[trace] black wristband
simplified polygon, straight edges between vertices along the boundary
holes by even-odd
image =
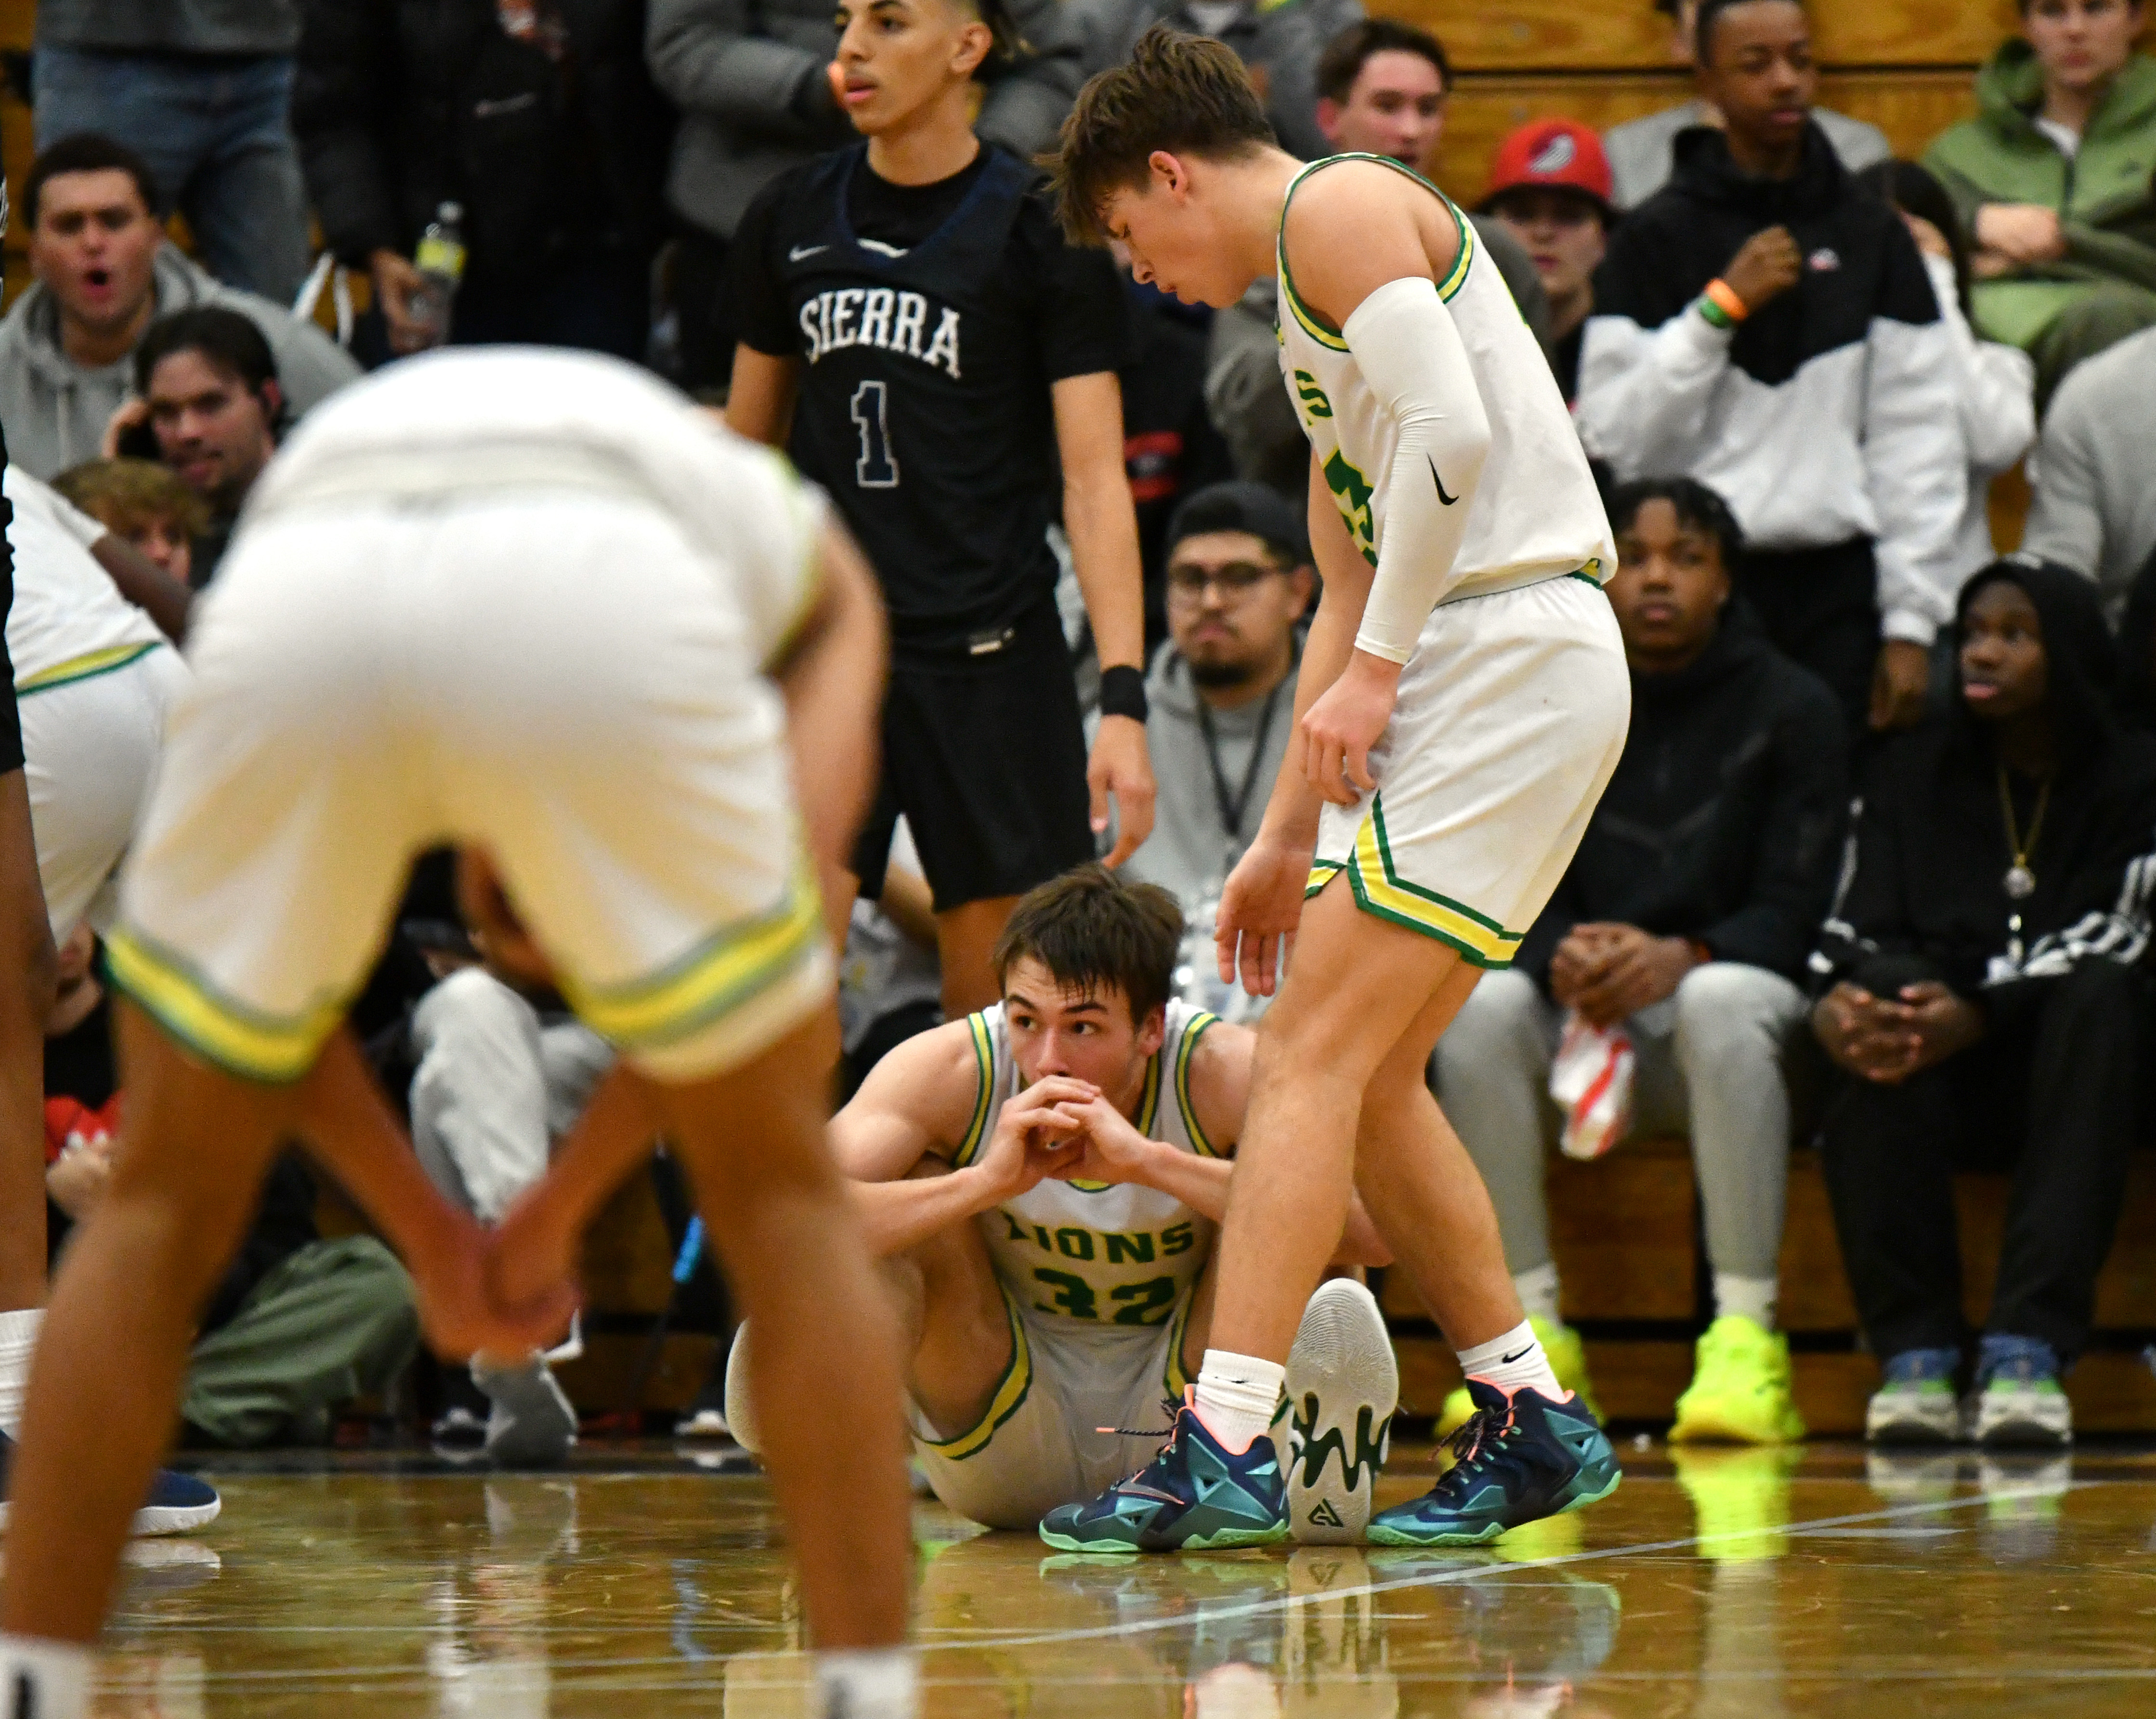
[[[1101,674],[1100,709],[1102,715],[1127,717],[1142,723],[1147,720],[1148,708],[1143,670],[1127,665],[1105,668]]]

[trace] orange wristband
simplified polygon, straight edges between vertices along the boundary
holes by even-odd
[[[1711,281],[1704,290],[1703,295],[1733,322],[1741,322],[1748,316],[1749,308],[1725,280],[1717,278]]]

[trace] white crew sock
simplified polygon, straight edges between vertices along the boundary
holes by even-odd
[[[1712,1279],[1717,1316],[1740,1316],[1749,1319],[1769,1332],[1775,1331],[1779,1285],[1775,1277],[1754,1278],[1716,1271]]]
[[[1224,1449],[1239,1455],[1269,1429],[1285,1383],[1285,1366],[1263,1359],[1209,1348],[1204,1353],[1201,1373],[1194,1388],[1194,1406],[1208,1431]]]
[[[883,1649],[819,1652],[812,1657],[816,1685],[815,1719],[918,1719],[920,1707],[917,1652],[909,1646]]]
[[[1532,1387],[1553,1403],[1568,1400],[1570,1394],[1559,1385],[1546,1355],[1528,1322],[1524,1320],[1509,1332],[1486,1343],[1457,1352],[1463,1373],[1511,1393],[1523,1387]]]
[[[86,1719],[93,1659],[91,1650],[84,1645],[7,1634],[0,1636],[0,1719]]]
[[[1560,1310],[1560,1285],[1556,1265],[1552,1260],[1533,1270],[1514,1275],[1513,1284],[1529,1319],[1540,1319],[1553,1326],[1563,1324]]]
[[[12,1438],[17,1434],[28,1379],[30,1366],[44,1314],[43,1309],[34,1308],[0,1313],[0,1430]]]

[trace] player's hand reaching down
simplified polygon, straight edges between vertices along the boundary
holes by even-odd
[[[1115,803],[1116,840],[1105,863],[1117,867],[1131,856],[1152,833],[1157,789],[1147,747],[1144,725],[1129,716],[1108,716],[1101,719],[1087,767],[1091,827],[1096,836],[1108,829],[1110,798]]]
[[[1302,775],[1332,803],[1348,806],[1375,786],[1369,767],[1368,753],[1383,735],[1395,705],[1401,665],[1359,649],[1353,652],[1342,676],[1322,693],[1301,721],[1296,739]]]
[[[1215,936],[1219,976],[1224,983],[1240,983],[1253,996],[1271,996],[1278,988],[1290,942],[1301,919],[1313,854],[1313,843],[1286,840],[1263,829],[1230,875],[1224,888],[1216,917]]]

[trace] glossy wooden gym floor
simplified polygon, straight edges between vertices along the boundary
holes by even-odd
[[[1205,1715],[1205,1719],[1408,1719],[1408,1716],[1905,1714],[2075,1716],[2156,1712],[2156,1456],[2113,1448],[2050,1462],[1948,1456],[1883,1464],[1846,1446],[1794,1453],[1630,1451],[1627,1484],[1606,1504],[1468,1555],[1333,1547],[1129,1561],[1055,1557],[1026,1537],[978,1534],[933,1504],[918,1508],[919,1614],[931,1716]],[[226,1511],[199,1539],[138,1544],[111,1632],[100,1716],[472,1715],[474,1719],[624,1719],[685,1712],[767,1719],[799,1711],[798,1609],[767,1488],[760,1480],[706,1472],[662,1448],[588,1450],[557,1475],[510,1477],[373,1457],[218,1468]],[[1384,1502],[1415,1487],[1428,1455],[1397,1461]],[[1254,1670],[1218,1675],[1187,1701],[1193,1681],[1237,1662]]]

